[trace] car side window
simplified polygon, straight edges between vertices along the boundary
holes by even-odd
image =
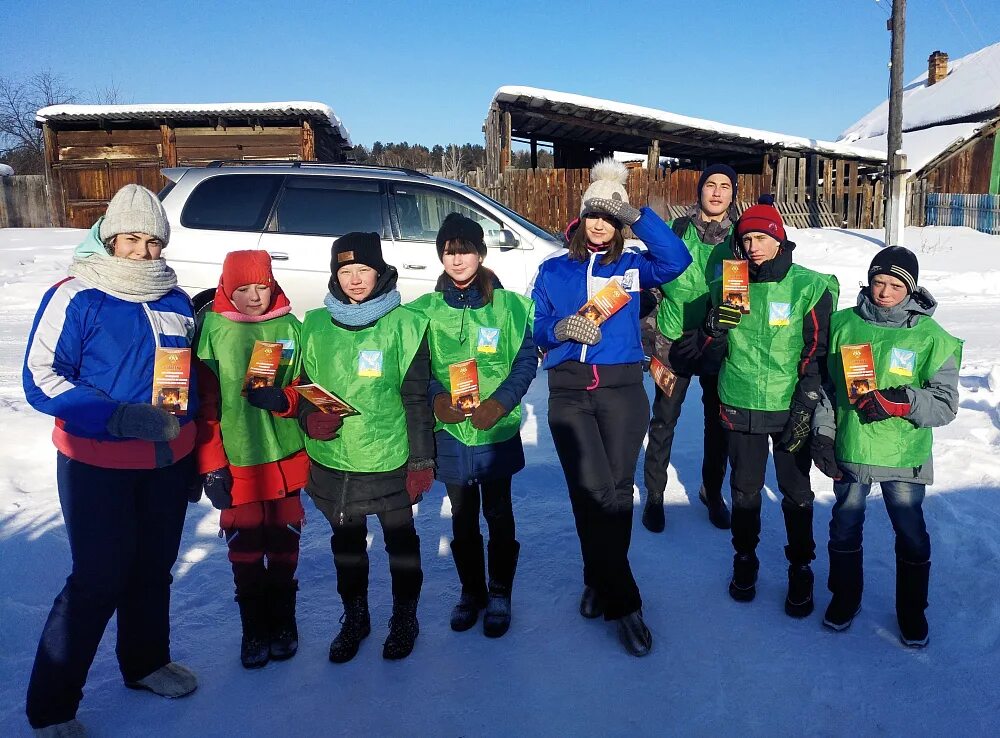
[[[238,174],[211,177],[198,184],[186,201],[181,216],[181,224],[187,228],[241,231],[259,231],[263,230],[284,175],[256,175]]]
[[[340,178],[316,176],[289,177],[281,194],[275,213],[273,228],[280,233],[310,235],[337,236],[356,231],[378,233],[384,237],[382,209],[384,199],[380,183],[372,180],[355,180]]]
[[[471,202],[444,189],[417,185],[395,184],[394,195],[399,231],[401,240],[435,241],[437,233],[445,217],[452,212],[457,212],[478,222],[486,233],[499,230],[502,226],[497,220],[472,207]]]

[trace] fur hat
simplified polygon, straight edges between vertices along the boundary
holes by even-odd
[[[456,212],[452,212],[444,220],[438,232],[436,239],[437,252],[440,260],[443,260],[444,250],[448,241],[457,240],[469,242],[475,247],[480,256],[485,257],[487,253],[483,229],[479,223]]]
[[[146,188],[136,184],[127,184],[114,195],[109,204],[100,227],[99,233],[101,241],[106,243],[120,233],[141,233],[156,237],[165,247],[169,241],[170,229],[166,214],[157,196]]]
[[[628,194],[625,188],[628,179],[628,169],[624,164],[611,158],[607,158],[595,164],[591,171],[591,183],[583,195],[581,203],[580,218],[584,217],[588,214],[586,204],[589,200],[599,198],[629,203]]]

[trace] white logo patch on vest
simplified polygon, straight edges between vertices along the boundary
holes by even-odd
[[[912,378],[915,367],[916,355],[915,351],[894,347],[891,350],[890,365],[889,372]]]
[[[769,325],[774,326],[786,326],[790,325],[791,306],[790,303],[778,302],[769,302]]]
[[[383,352],[379,350],[363,350],[359,352],[358,361],[358,376],[363,377],[381,377],[383,366]]]
[[[480,327],[478,334],[478,340],[477,351],[480,353],[485,353],[496,354],[498,347],[498,343],[500,335],[500,328]]]

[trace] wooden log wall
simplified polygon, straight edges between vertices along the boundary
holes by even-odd
[[[45,175],[20,175],[18,176],[0,177],[0,228],[15,227],[47,227],[52,225],[48,205]]]

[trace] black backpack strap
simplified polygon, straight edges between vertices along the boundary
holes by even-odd
[[[686,216],[682,216],[673,220],[671,227],[672,232],[680,238],[683,238],[690,224],[690,217]]]

